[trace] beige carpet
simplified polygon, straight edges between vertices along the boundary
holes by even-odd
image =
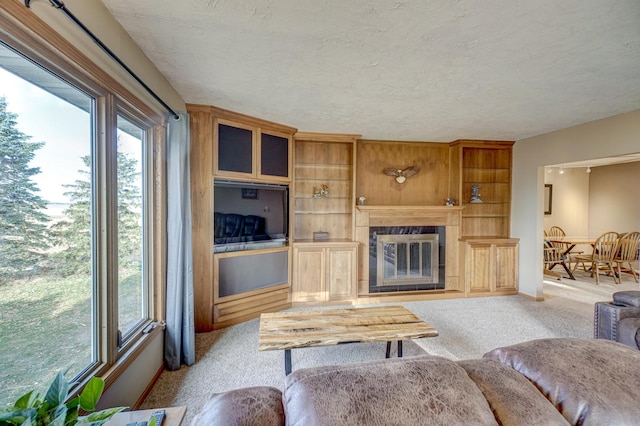
[[[593,307],[595,302],[610,300],[612,292],[640,289],[631,276],[625,275],[622,285],[614,285],[612,278],[603,278],[599,287],[584,274],[576,271],[576,282],[568,279],[544,281],[545,302],[535,302],[520,296],[507,296],[400,303],[437,329],[441,333],[438,337],[404,341],[404,356],[413,356],[426,353],[442,356],[455,360],[481,357],[485,353],[494,348],[533,339],[552,337],[570,337],[589,338],[593,337]],[[259,352],[257,348],[259,320],[255,319],[226,329],[196,335],[196,364],[173,372],[164,371],[141,408],[184,405],[188,406],[184,424],[189,425],[193,416],[197,413],[212,394],[247,386],[271,386],[282,389],[284,378],[284,360],[282,351]],[[384,358],[386,343],[368,343],[292,350],[293,369],[323,365],[342,364]]]

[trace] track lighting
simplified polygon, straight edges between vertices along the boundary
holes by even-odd
[[[561,166],[559,172],[559,174],[564,174],[564,167]]]
[[[587,174],[591,173],[591,169],[590,164],[586,169],[586,173],[589,173]]]

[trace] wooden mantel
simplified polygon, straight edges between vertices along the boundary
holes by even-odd
[[[367,218],[367,226],[420,226],[424,225],[439,226],[460,226],[461,212],[464,208],[463,206],[421,206],[389,205],[360,205],[356,207],[360,213],[361,219]],[[357,224],[362,222],[357,220]]]

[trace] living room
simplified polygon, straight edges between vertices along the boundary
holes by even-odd
[[[293,106],[285,106],[291,114],[275,116],[267,102],[253,101],[257,94],[234,98],[229,89],[234,86],[223,80],[217,88],[217,95],[185,96],[174,87],[151,60],[153,48],[141,50],[143,39],[126,32],[120,25],[132,26],[141,17],[134,13],[127,18],[127,3],[69,0],[67,6],[150,85],[175,111],[186,111],[188,102],[212,105],[291,126],[307,131],[359,134],[368,139],[385,140],[448,142],[461,138],[517,141],[513,147],[512,180],[509,236],[519,239],[519,294],[539,301],[544,298],[541,236],[545,227],[543,214],[545,165],[637,153],[637,141],[640,136],[640,106],[637,102],[638,77],[629,71],[637,68],[637,36],[633,6],[620,4],[614,13],[592,5],[594,16],[583,16],[589,7],[575,5],[577,15],[586,20],[575,28],[583,29],[594,26],[602,29],[612,25],[620,32],[611,36],[610,45],[600,46],[586,67],[594,71],[602,67],[607,78],[597,78],[615,88],[592,87],[592,93],[578,77],[584,59],[579,51],[565,70],[552,76],[554,84],[544,85],[537,79],[524,92],[518,105],[507,105],[486,115],[483,100],[490,95],[473,85],[450,93],[453,100],[423,115],[404,118],[400,115],[390,122],[390,108],[401,96],[387,87],[385,96],[377,99],[361,98],[358,102],[369,107],[348,112],[337,101],[331,101],[319,111],[335,110],[342,118],[325,119],[314,123],[293,115]],[[10,4],[1,7],[5,37],[4,41],[10,38],[16,20],[27,28],[47,24],[61,36],[55,43],[65,40],[90,58],[99,68],[116,77],[125,88],[158,114],[166,114],[153,99],[54,8],[45,1],[33,1],[29,11],[20,1],[12,0]],[[118,379],[110,383],[112,394],[127,394],[126,389],[131,386],[133,395],[126,395],[127,405],[133,405],[162,367],[162,343],[154,340]],[[450,137],[439,128],[427,129],[428,121],[457,123],[457,133]],[[561,103],[563,86],[573,87],[572,91],[585,91],[587,99],[581,98]],[[355,117],[372,117],[378,124],[375,132],[357,124]],[[511,120],[505,109],[525,110],[530,119]],[[463,38],[451,45],[463,49],[472,49],[474,40],[483,40],[470,34],[466,45]],[[465,103],[477,106],[465,116],[449,117]],[[315,92],[305,95],[301,91],[297,96],[311,103],[328,95]],[[464,20],[467,6],[448,14],[451,21]],[[487,74],[496,73],[497,66],[491,64],[477,77],[479,81]],[[477,20],[469,22],[469,28],[488,17],[478,11]],[[162,321],[164,309],[160,307],[152,319]],[[533,16],[557,15],[550,12],[536,10]],[[501,37],[508,37],[519,32],[511,27]],[[583,104],[598,105],[590,111],[580,108]],[[472,123],[484,123],[482,132],[473,127]],[[266,98],[273,98],[278,95],[268,91],[265,84]],[[560,110],[572,111],[574,116],[569,119]],[[409,67],[407,72],[418,73],[425,70]],[[372,62],[360,67],[375,69],[377,65]],[[430,90],[425,90],[419,102],[429,97]],[[158,18],[162,25],[169,25],[170,19]],[[538,37],[539,33],[530,32],[525,39]],[[246,107],[241,106],[240,99],[250,99]],[[189,80],[178,82],[181,88],[190,84]],[[410,112],[414,106],[404,107],[404,113]],[[189,66],[183,61],[180,66],[188,71]],[[560,40],[564,33],[560,32],[553,35]],[[43,21],[32,21],[36,16]],[[139,12],[145,16],[153,13]]]

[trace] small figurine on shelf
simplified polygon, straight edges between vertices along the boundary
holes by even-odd
[[[478,185],[474,185],[471,187],[472,191],[470,203],[483,203],[483,202],[480,197],[479,190],[480,186]]]
[[[313,196],[315,198],[327,198],[329,195],[329,190],[328,185],[324,184],[322,184],[320,188],[318,188],[314,187],[314,191]]]
[[[456,200],[452,198],[447,198],[446,201],[446,206],[455,206]]]
[[[358,199],[358,205],[362,205],[361,206],[365,204],[366,198],[367,197],[361,196]]]

